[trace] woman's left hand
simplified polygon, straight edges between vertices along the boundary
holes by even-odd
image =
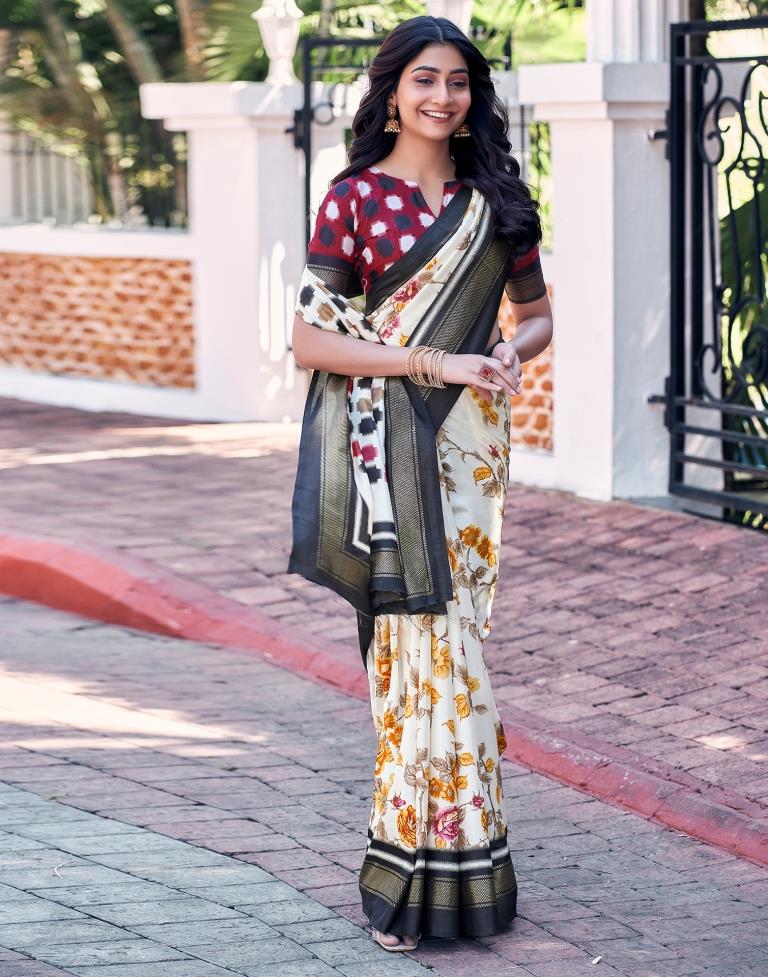
[[[517,382],[515,393],[519,393],[521,388],[521,379],[522,369],[521,362],[513,341],[500,341],[494,347],[492,351],[489,355],[501,361],[505,367],[510,370]],[[473,388],[480,397],[489,402],[493,399],[494,394],[489,390],[473,386]]]

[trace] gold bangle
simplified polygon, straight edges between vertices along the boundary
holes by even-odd
[[[406,374],[411,381],[415,383],[418,382],[415,366],[418,357],[423,353],[424,347],[420,345],[410,348],[406,363]]]
[[[429,346],[421,346],[418,353],[414,358],[414,369],[415,377],[414,382],[419,385],[426,386],[427,382],[424,370],[424,362],[429,350]]]
[[[446,385],[443,376],[443,359],[446,351],[442,349],[425,345],[418,345],[410,348],[406,361],[406,375],[413,383],[423,386],[430,386],[444,389]]]
[[[405,369],[405,373],[409,380],[413,381],[412,366],[412,361],[415,353],[418,347],[411,347],[408,352],[406,360]]]
[[[442,361],[445,354],[445,350],[438,348],[434,348],[430,363],[430,381],[432,386],[443,389],[445,384],[442,378]]]
[[[437,376],[437,385],[440,389],[444,389],[446,385],[443,378],[443,362],[446,351],[441,349],[437,358],[436,372]]]
[[[416,369],[416,361],[420,353],[422,347],[417,345],[412,348],[408,360],[408,377],[411,382],[415,383],[417,382]]]
[[[432,378],[432,385],[435,387],[439,387],[439,364],[442,352],[438,347],[436,350],[431,362]]]
[[[426,355],[424,359],[424,369],[426,377],[426,385],[430,386],[434,386],[434,376],[433,367],[435,350],[433,347],[429,347]]]

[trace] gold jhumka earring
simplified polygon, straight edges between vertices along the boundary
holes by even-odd
[[[460,125],[452,134],[453,136],[461,138],[464,137],[471,137],[471,131],[469,127],[465,122]]]
[[[401,132],[399,122],[396,117],[396,113],[397,111],[395,105],[390,103],[387,108],[388,114],[388,120],[385,124],[383,132],[396,134]]]

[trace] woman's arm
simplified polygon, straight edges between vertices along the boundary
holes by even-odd
[[[294,359],[300,367],[330,372],[347,376],[401,376],[406,374],[406,364],[409,348],[365,341],[324,330],[309,324],[296,315],[293,328],[292,348]],[[468,384],[494,391],[503,389],[510,393],[517,393],[520,379],[514,373],[489,356],[470,354],[446,354],[443,359],[443,376],[446,383]],[[495,367],[497,382],[484,381],[476,372],[486,363]]]
[[[534,301],[522,304],[515,303],[511,304],[514,321],[517,327],[513,338],[508,343],[500,343],[498,353],[503,352],[500,346],[514,347],[521,363],[533,359],[546,349],[553,337],[553,317],[548,294]],[[494,356],[496,351],[494,346]]]
[[[353,337],[330,332],[308,324],[297,315],[294,320],[292,343],[292,350],[295,361],[300,367],[326,371],[348,376],[391,376],[404,375],[408,348],[363,341]]]

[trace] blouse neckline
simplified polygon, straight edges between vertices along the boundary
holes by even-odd
[[[419,184],[415,181],[389,174],[385,172],[375,165],[372,165],[367,168],[372,172],[379,174],[390,179],[398,181],[420,190]],[[459,178],[454,178],[449,180],[443,181],[443,187],[460,183]]]

